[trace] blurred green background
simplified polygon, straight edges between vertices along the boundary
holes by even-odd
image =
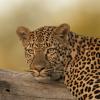
[[[78,33],[79,34],[87,35],[96,37],[100,37],[100,0],[0,0],[0,68],[13,69],[11,70],[23,71],[27,69],[28,69],[24,57],[24,51],[21,43],[19,40],[19,39],[16,34],[16,28],[21,25],[28,27],[32,30],[41,26],[48,25],[58,25],[63,23],[67,23],[70,24],[71,30]]]

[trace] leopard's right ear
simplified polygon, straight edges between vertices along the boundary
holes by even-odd
[[[27,39],[30,32],[31,31],[27,28],[23,26],[21,26],[17,28],[16,32],[20,39],[20,40],[24,40]]]
[[[68,36],[68,35],[70,32],[70,26],[68,24],[64,23],[65,24],[60,24],[62,25],[58,26],[55,32],[55,34],[59,37],[64,40],[67,40]]]

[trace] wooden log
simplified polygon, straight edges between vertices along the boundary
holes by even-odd
[[[34,80],[33,76],[29,73],[28,72],[24,72],[20,73],[21,72],[17,72],[5,70],[3,70],[1,68],[0,73],[0,100],[75,100],[75,98],[73,98],[73,97],[63,84],[52,83],[48,84],[44,83],[38,83],[38,82]]]

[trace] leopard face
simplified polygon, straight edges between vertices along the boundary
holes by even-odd
[[[65,56],[68,55],[69,50],[67,50],[67,47],[65,43],[64,45],[64,41],[66,41],[66,35],[69,31],[69,26],[67,24],[63,24],[57,27],[53,26],[45,26],[31,32],[30,30],[24,27],[20,27],[17,29],[17,33],[21,40],[23,44],[25,52],[25,57],[27,61],[27,63],[30,68],[30,70],[29,70],[35,78],[36,80],[40,81],[44,81],[46,82],[50,80],[59,80],[64,78],[64,68]]]

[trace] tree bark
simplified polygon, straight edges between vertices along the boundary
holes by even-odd
[[[66,89],[65,85],[61,84],[53,83],[49,84],[39,83],[36,81],[35,81],[33,77],[30,73],[26,72],[21,72],[23,73],[11,71],[5,70],[0,70],[0,100],[75,100],[68,90]]]

